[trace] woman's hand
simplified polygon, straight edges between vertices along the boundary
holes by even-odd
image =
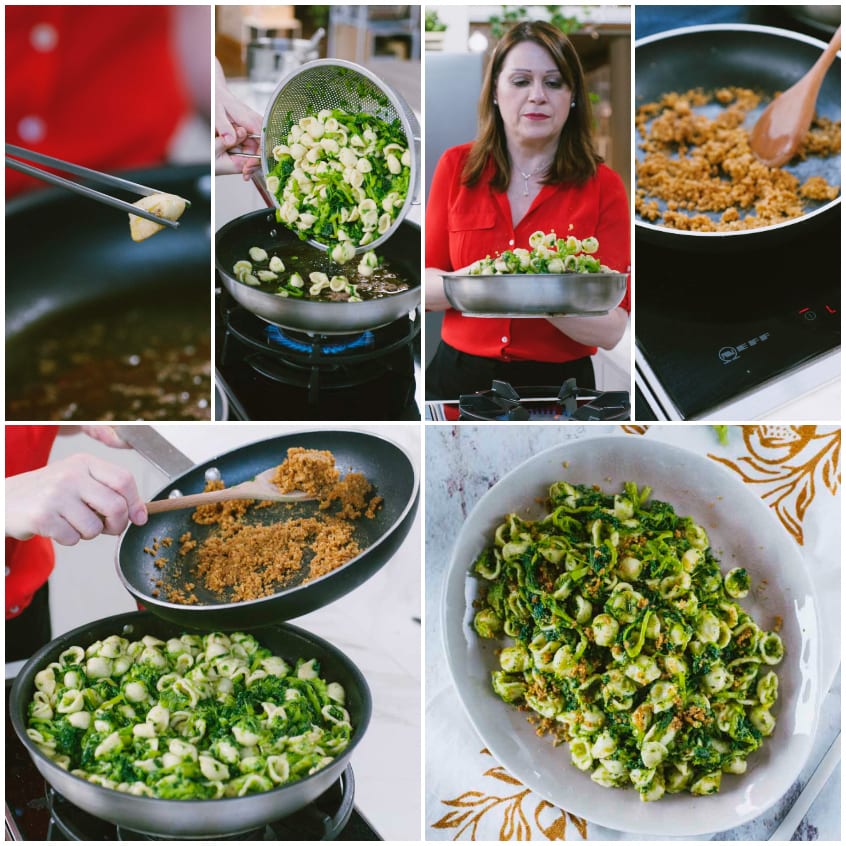
[[[82,425],[80,430],[89,437],[109,447],[119,449],[131,449],[132,447],[118,435],[114,428],[110,426],[90,425]]]
[[[242,173],[245,180],[249,180],[260,167],[259,159],[245,157],[237,153],[257,154],[259,150],[259,141],[250,135],[260,135],[262,123],[261,116],[234,96],[227,86],[221,65],[215,59],[215,126],[216,136],[215,140],[216,174],[229,174]],[[236,148],[238,152],[228,152]]]
[[[443,278],[443,274],[458,275],[469,275],[472,264],[458,270],[444,270],[436,268],[425,268],[424,284],[425,288],[425,311],[444,311],[452,307],[445,294]]]
[[[130,521],[140,526],[147,522],[147,512],[131,473],[126,469],[87,454],[79,454],[55,462],[43,468],[7,478],[5,492],[6,535],[23,541],[37,535],[48,537],[63,545],[74,545],[82,539],[91,539],[101,534],[120,535]]]
[[[623,337],[628,321],[628,313],[622,308],[618,307],[601,316],[565,316],[546,319],[558,330],[576,342],[589,346],[594,346],[609,350],[614,348]]]
[[[132,447],[118,435],[114,427],[110,426],[96,425],[83,425],[81,426],[60,426],[58,434],[67,436],[82,433],[93,439],[98,441],[108,447],[120,449],[131,449]]]

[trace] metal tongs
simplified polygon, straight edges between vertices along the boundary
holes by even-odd
[[[143,196],[149,196],[165,192],[33,151],[6,143],[5,148],[6,155],[5,162],[6,166],[43,181],[72,191],[94,200],[175,230],[179,227],[179,222],[157,216],[151,212],[79,183],[45,171],[26,163],[30,161],[57,169],[73,175],[85,178],[93,182],[111,186]]]

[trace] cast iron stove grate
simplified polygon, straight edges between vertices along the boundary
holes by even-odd
[[[354,808],[354,777],[350,766],[336,783],[312,804],[290,816],[251,831],[213,838],[214,841],[235,841],[242,842],[290,840],[380,839]],[[168,839],[130,830],[107,822],[79,809],[47,785],[46,800],[50,818],[47,840],[131,841]]]
[[[355,788],[352,769],[349,765],[337,782],[313,803],[290,816],[250,831],[211,838],[215,841],[325,840],[346,839],[341,837],[354,811],[353,805]],[[131,841],[168,839],[130,830],[99,819],[73,805],[51,787],[47,786],[47,805],[51,815],[49,839]]]
[[[547,387],[527,387],[515,388],[505,381],[494,380],[489,391],[463,395],[459,399],[460,419],[485,421],[572,420],[624,420],[630,417],[629,393],[624,391],[599,392],[595,390],[578,388],[575,379],[567,379],[558,390]]]

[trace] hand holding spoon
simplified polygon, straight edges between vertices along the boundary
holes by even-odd
[[[252,480],[227,488],[152,501],[146,504],[148,514],[152,514],[196,507],[207,504],[239,499],[268,500],[279,502],[298,502],[320,499],[317,495],[299,491],[284,493],[270,480],[279,468],[274,467],[260,473]]]
[[[788,162],[800,145],[807,134],[814,114],[817,97],[823,80],[841,45],[841,29],[839,26],[830,42],[817,61],[800,80],[771,102],[761,115],[750,133],[750,146],[756,157],[769,167],[779,167]]]

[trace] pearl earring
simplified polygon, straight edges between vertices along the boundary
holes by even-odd
[[[571,103],[570,107],[571,109],[575,107],[576,103],[576,102],[574,99]]]

